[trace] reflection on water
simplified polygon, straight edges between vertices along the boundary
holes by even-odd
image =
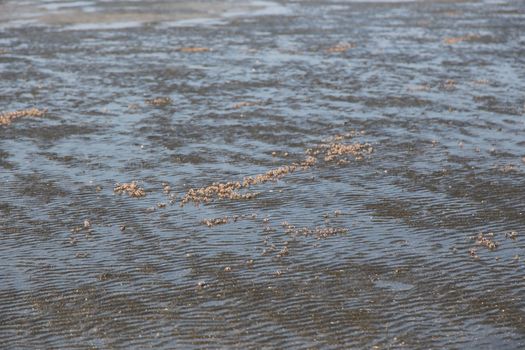
[[[418,1],[299,1],[259,2],[85,1],[0,1],[0,116],[10,120],[0,126],[0,333],[8,348],[203,348],[310,348],[522,348],[525,342],[524,307],[525,152],[523,42],[525,7],[520,2]]]
[[[143,1],[127,1],[123,0],[111,1],[98,0],[92,1],[30,1],[7,1],[0,4],[0,26],[35,26],[50,25],[54,26],[63,25],[62,29],[77,30],[91,30],[95,29],[106,30],[139,27],[146,24],[155,24],[164,23],[170,25],[212,23],[222,23],[221,18],[229,18],[244,15],[281,15],[288,9],[277,3],[269,1],[217,1],[212,0],[190,1],[171,1],[167,0]]]

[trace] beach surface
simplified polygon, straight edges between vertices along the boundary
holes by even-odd
[[[266,348],[381,349],[517,349],[525,347],[525,3],[520,1],[333,1],[307,0],[251,1],[5,1],[0,1],[0,338],[6,349],[49,348],[80,349]]]

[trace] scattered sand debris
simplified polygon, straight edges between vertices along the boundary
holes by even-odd
[[[286,246],[280,250],[277,254],[277,257],[281,257],[286,256],[289,254],[289,250],[287,246]]]
[[[448,91],[455,90],[456,88],[457,83],[455,80],[451,79],[447,79],[441,84],[442,88],[443,89]]]
[[[489,80],[487,79],[475,79],[477,80],[473,80],[472,83],[478,85],[485,85],[489,84]]]
[[[199,281],[197,284],[197,288],[202,289],[207,287],[209,285],[204,281]]]
[[[296,165],[288,165],[273,169],[272,169],[265,173],[257,175],[253,177],[246,177],[240,182],[214,183],[210,186],[194,189],[190,189],[183,197],[181,205],[183,205],[190,201],[192,201],[197,204],[202,202],[207,203],[211,201],[215,198],[222,199],[250,199],[256,197],[259,193],[240,193],[239,190],[248,188],[251,186],[265,183],[271,181],[276,181],[282,177],[297,170],[299,167]]]
[[[144,189],[138,186],[137,182],[134,181],[130,183],[125,183],[121,184],[117,183],[114,189],[114,192],[118,194],[126,193],[131,197],[137,198],[144,197],[146,194]]]
[[[431,90],[431,86],[428,84],[418,84],[414,85],[410,85],[405,89],[410,92],[427,92]]]
[[[168,183],[164,182],[162,183],[163,191],[166,195],[167,194],[171,193],[171,187]]]
[[[490,232],[486,234],[480,233],[476,236],[471,238],[475,240],[477,245],[480,245],[490,250],[494,250],[497,248],[498,244],[493,240],[494,234],[495,233]]]
[[[86,219],[82,222],[84,223],[80,226],[77,226],[71,229],[70,232],[75,233],[77,233],[83,231],[88,231],[88,234],[92,227],[92,226],[91,222],[87,219]]]
[[[201,222],[209,227],[212,227],[217,225],[226,224],[229,222],[229,217],[226,216],[226,217],[210,219],[206,219]]]
[[[210,48],[202,47],[183,47],[178,50],[185,53],[195,53],[208,52],[212,50]]]
[[[158,202],[160,203],[157,203],[157,208],[162,209],[160,208],[164,208],[166,207],[166,203],[162,202]]]
[[[311,149],[307,149],[306,152],[310,157],[324,156],[323,158],[325,162],[334,162],[347,161],[349,160],[344,158],[347,156],[353,156],[357,160],[362,160],[366,154],[369,154],[373,152],[373,149],[371,145],[367,143],[355,143],[351,144],[337,143],[329,143],[327,144],[322,144],[316,147]]]
[[[256,197],[259,193],[240,193],[236,190],[240,190],[242,186],[240,182],[229,182],[227,183],[214,183],[209,186],[195,189],[193,188],[189,189],[187,193],[183,197],[181,201],[181,206],[183,206],[190,201],[194,202],[196,204],[211,202],[214,198],[236,200],[245,199],[251,199]]]
[[[319,238],[325,238],[336,235],[341,234],[346,234],[349,230],[345,228],[331,227],[325,227],[323,228],[318,228],[314,229],[313,233]]]
[[[301,167],[306,168],[314,166],[317,162],[317,158],[316,158],[312,156],[307,156],[304,161],[303,161],[300,163]]]
[[[288,157],[289,155],[289,153],[288,152],[284,152],[272,151],[271,155],[273,156],[271,157],[278,157],[276,156],[284,157]]]
[[[250,259],[246,261],[246,265],[251,266],[253,266],[254,262],[254,260],[252,259]]]
[[[363,151],[368,152],[366,153],[371,153],[372,149],[370,145],[357,143],[352,144],[347,144],[349,145],[341,144],[330,144],[325,156],[324,161],[330,161],[334,160],[337,156],[348,155],[353,155],[357,159],[363,159],[362,155]]]
[[[0,113],[0,126],[4,125],[8,125],[17,119],[27,117],[42,117],[47,113],[47,109],[29,108],[31,109],[17,110],[19,111],[6,112]]]
[[[100,281],[105,281],[110,279],[115,276],[109,272],[105,272],[97,276],[97,279]]]
[[[76,245],[78,243],[78,239],[74,237],[69,237],[67,241],[68,244],[72,245]]]
[[[478,35],[474,35],[470,34],[468,35],[457,37],[449,37],[444,39],[443,42],[444,43],[450,45],[456,44],[467,41],[472,41],[479,40],[481,37]]]
[[[86,258],[90,256],[90,254],[88,253],[83,252],[79,252],[75,254],[75,257],[78,258]]]
[[[295,229],[295,226],[291,224],[286,221],[282,222],[281,224],[284,228],[288,230],[293,229]]]
[[[255,219],[257,218],[256,214],[251,214],[253,215],[231,216],[232,217],[226,216],[217,218],[207,219],[202,220],[201,223],[209,227],[212,227],[218,225],[226,224],[230,222],[236,222],[240,219]]]
[[[272,157],[282,156],[280,157],[288,157],[289,155],[289,153],[287,152],[283,152],[279,154],[279,152],[275,151],[274,151],[271,153]]]
[[[249,187],[279,180],[283,177],[299,170],[305,170],[317,164],[320,157],[326,162],[335,162],[338,164],[345,164],[349,162],[348,157],[352,156],[357,160],[362,160],[364,156],[373,152],[372,146],[367,143],[357,143],[347,144],[339,141],[355,136],[356,132],[343,135],[337,135],[331,138],[314,148],[306,150],[306,158],[299,163],[293,163],[290,165],[284,165],[270,170],[265,173],[253,176],[244,177],[242,181],[221,183],[217,182],[209,186],[198,188],[190,188],[183,197],[180,205],[182,206],[191,201],[197,205],[201,203],[208,203],[216,199],[228,199],[232,200],[245,199],[250,199],[255,197],[260,193],[241,192]]]
[[[285,234],[295,235],[299,235],[308,236],[313,235],[319,238],[326,238],[340,234],[344,234],[348,233],[348,229],[344,228],[336,227],[321,227],[309,228],[305,227],[301,228],[297,228],[293,225],[289,224],[287,221],[282,224],[285,229]]]
[[[351,43],[343,42],[335,45],[326,49],[326,52],[331,53],[338,53],[345,52],[348,50],[356,47],[356,45]]]
[[[169,97],[155,97],[157,98],[149,99],[148,99],[145,101],[147,105],[159,107],[170,105],[172,103],[172,99]]]
[[[233,105],[233,108],[238,109],[242,108],[243,107],[249,107],[259,105],[263,102],[261,101],[242,101],[244,102],[240,102]]]
[[[479,259],[479,256],[477,254],[477,250],[474,248],[470,248],[468,252],[469,252],[469,255],[475,259]]]
[[[244,178],[242,183],[242,187],[246,188],[250,186],[265,183],[271,181],[276,181],[286,175],[294,172],[298,169],[298,165],[288,165],[284,166],[272,169],[263,174],[257,175],[253,177],[249,176]]]
[[[510,232],[505,234],[505,237],[510,239],[515,240],[517,238],[518,234],[516,231],[512,231]]]
[[[276,248],[275,244],[273,244],[267,248],[263,249],[263,251],[261,253],[262,256],[265,256],[271,253],[276,251],[277,250],[277,246]],[[266,242],[265,243],[266,245]]]

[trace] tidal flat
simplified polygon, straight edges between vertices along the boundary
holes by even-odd
[[[509,0],[347,1],[325,0],[232,1],[224,0],[176,1],[72,1],[0,0],[0,338],[5,349],[172,349],[177,348],[272,349],[522,349],[525,342],[525,2]]]

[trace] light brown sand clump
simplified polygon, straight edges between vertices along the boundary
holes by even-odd
[[[317,158],[321,157],[326,162],[332,162],[336,161],[347,160],[348,156],[351,156],[355,158],[355,160],[362,160],[364,156],[373,152],[373,149],[371,145],[367,143],[360,143],[346,144],[338,142],[330,143],[322,144],[314,148],[306,150],[306,153],[312,157],[316,157]]]
[[[29,108],[31,109],[17,110],[19,111],[6,112],[0,113],[0,125],[8,125],[17,119],[27,117],[42,117],[47,113],[47,109]]]
[[[208,219],[203,220],[202,223],[209,227],[212,227],[218,225],[227,224],[229,221],[229,217],[225,216],[227,217],[218,218]]]
[[[285,233],[291,235],[295,236],[299,235],[308,236],[314,236],[318,238],[318,239],[325,238],[341,234],[346,234],[348,231],[348,229],[339,227],[321,227],[309,228],[307,227],[297,228],[293,225],[292,225],[287,222],[283,222],[282,226],[285,228]]]
[[[471,41],[479,40],[480,38],[480,36],[479,35],[475,35],[469,34],[470,35],[466,35],[458,37],[449,37],[444,39],[443,41],[445,44],[452,45],[460,43],[460,42]]]
[[[326,162],[335,162],[338,164],[344,164],[349,162],[348,158],[353,157],[357,160],[363,159],[365,155],[372,153],[373,149],[371,145],[367,143],[355,143],[349,144],[341,142],[346,138],[351,138],[356,134],[349,134],[347,135],[338,135],[312,149],[305,150],[307,155],[305,159],[299,163],[293,163],[290,165],[285,165],[269,170],[262,174],[244,177],[242,181],[221,183],[217,182],[209,186],[198,188],[190,188],[186,194],[182,197],[181,206],[183,206],[190,201],[196,204],[207,203],[217,199],[221,200],[226,199],[234,200],[241,199],[250,199],[256,197],[259,193],[241,192],[252,186],[263,184],[269,182],[274,182],[288,175],[298,171],[308,169],[316,165],[321,158]]]
[[[299,168],[296,164],[283,166],[267,171],[266,173],[257,175],[252,177],[250,176],[244,178],[242,182],[242,187],[246,188],[251,186],[260,184],[265,183],[271,181],[276,181],[284,176],[294,172]]]
[[[168,97],[156,97],[158,98],[148,99],[146,100],[146,104],[151,105],[149,106],[161,107],[169,105],[172,103],[172,99]]]
[[[372,153],[372,148],[369,144],[365,144],[357,143],[351,144],[331,143],[327,148],[324,159],[326,162],[334,160],[341,156],[349,155],[354,156],[356,160],[362,160],[365,153]]]
[[[307,156],[300,164],[301,168],[305,170],[313,166],[317,163],[317,158],[316,158],[312,156]]]
[[[518,235],[519,234],[515,231],[511,231],[507,233],[505,233],[505,237],[513,240],[517,240],[516,239]]]
[[[245,177],[242,181],[222,183],[216,182],[209,186],[198,188],[191,188],[182,198],[181,206],[182,206],[191,201],[196,204],[203,203],[208,203],[215,199],[228,199],[232,200],[245,199],[251,199],[256,197],[260,193],[252,192],[241,193],[240,191],[247,188],[272,181],[276,181],[284,176],[294,172],[302,166],[297,165],[288,165],[272,169],[263,174]]]
[[[114,192],[118,194],[126,193],[131,197],[137,198],[144,197],[146,194],[144,189],[138,186],[137,182],[134,181],[130,183],[125,183],[121,184],[117,183],[114,189]]]
[[[186,53],[197,53],[208,52],[212,50],[210,48],[202,47],[184,47],[179,49],[179,51]]]
[[[209,186],[198,188],[192,188],[182,197],[181,206],[183,206],[190,201],[196,204],[204,203],[208,203],[216,199],[228,199],[232,200],[251,199],[256,197],[259,193],[240,193],[239,191],[242,187],[242,183],[238,182],[214,183]]]
[[[476,240],[476,244],[484,247],[490,250],[494,250],[497,248],[498,244],[495,242],[494,237],[494,233],[490,232],[486,234],[480,233],[474,237],[472,238]]]
[[[350,49],[353,48],[355,48],[355,44],[347,43],[339,43],[335,45],[326,49],[327,52],[330,53],[338,53],[345,52]]]
[[[162,183],[163,189],[163,193],[166,194],[170,194],[172,190],[170,185],[169,184],[169,183],[164,182]]]

